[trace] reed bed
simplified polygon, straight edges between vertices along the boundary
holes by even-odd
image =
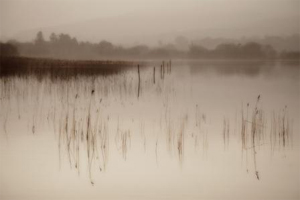
[[[53,78],[64,78],[73,77],[78,75],[82,76],[101,75],[107,75],[116,74],[126,69],[137,65],[138,63],[134,62],[124,61],[114,61],[104,60],[100,61],[86,60],[65,60],[40,58],[18,57],[2,57],[1,55],[0,60],[1,65],[0,72],[0,77],[15,76],[21,76],[34,75],[41,78],[49,74]],[[138,64],[143,64],[142,62]]]

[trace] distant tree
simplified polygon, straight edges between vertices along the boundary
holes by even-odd
[[[221,44],[217,46],[213,52],[214,56],[218,58],[232,58],[230,59],[236,58],[240,58],[241,54],[240,50],[241,46],[240,44],[236,45],[236,44],[229,43],[227,44]]]
[[[58,40],[58,41],[62,46],[69,47],[74,45],[78,45],[77,39],[75,38],[71,38],[71,36],[67,34],[63,34],[63,33],[59,35]]]
[[[277,51],[270,45],[266,45],[262,47],[262,49],[264,53],[264,57],[272,59],[272,58],[276,58],[277,56]]]
[[[54,44],[55,43],[58,41],[58,37],[55,33],[51,33],[50,38],[49,36],[50,42],[50,43]]]
[[[45,40],[42,32],[40,31],[39,31],[36,36],[35,40],[35,44],[38,45],[44,45],[45,44]]]
[[[175,41],[175,45],[177,49],[182,50],[188,50],[189,46],[189,40],[186,38],[182,36],[178,36],[177,38],[176,36],[174,43]]]
[[[167,49],[162,47],[157,47],[159,48],[155,48],[151,50],[150,49],[149,55],[150,57],[155,58],[168,58],[170,57],[170,53]]]
[[[52,56],[60,58],[76,58],[77,55],[79,55],[80,47],[78,42],[76,38],[72,38],[69,34],[65,34],[61,33],[62,34],[57,35],[54,33],[53,32],[50,36],[50,44],[52,55]]]
[[[281,59],[294,60],[300,60],[300,52],[298,51],[283,51],[282,53],[281,51],[280,57]]]
[[[189,49],[189,53],[188,51],[189,57],[194,58],[205,58],[209,56],[209,50],[201,46],[197,45],[191,45]]]
[[[278,51],[284,51],[284,50],[288,51],[292,51],[297,52],[295,51],[300,51],[300,44],[299,46],[300,41],[300,37],[299,32],[298,34],[294,34],[289,36],[284,37],[280,36],[267,36],[259,43],[271,45]]]
[[[96,46],[96,50],[99,54],[106,55],[112,53],[114,49],[114,45],[111,43],[107,41],[104,40],[102,41]]]
[[[44,38],[43,33],[40,31],[39,31],[36,36],[35,41],[34,39],[35,50],[34,48],[33,53],[37,55],[38,56],[46,56],[49,51],[47,47],[47,43]]]
[[[147,55],[149,51],[149,47],[145,45],[136,45],[138,46],[134,46],[130,48],[129,48],[126,50],[127,54],[127,55],[131,56],[135,57],[133,56],[140,57],[138,56],[143,56]]]
[[[8,43],[0,43],[0,55],[3,56],[17,56],[19,55],[19,51],[18,51],[17,47],[12,44]]]
[[[240,48],[242,48],[241,51],[243,58],[260,58],[264,57],[264,53],[262,47],[259,43],[254,42],[250,42],[245,44]]]

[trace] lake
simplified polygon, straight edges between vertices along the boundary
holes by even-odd
[[[0,199],[192,199],[300,199],[299,158],[300,67],[298,61],[171,61],[159,62],[150,61],[138,67],[133,66],[112,74],[102,74],[74,75],[54,78],[50,75],[40,76],[33,74],[21,76],[5,76],[0,79],[1,96],[0,163]]]

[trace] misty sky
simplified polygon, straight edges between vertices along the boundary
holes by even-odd
[[[143,41],[155,42],[162,39],[173,38],[179,35],[183,35],[191,39],[207,37],[231,37],[277,35],[285,35],[299,33],[299,0],[125,0],[32,0],[0,0],[1,40],[10,39],[14,38],[23,41],[29,40],[33,38],[38,30],[44,31],[46,36],[52,32],[66,32],[82,40],[97,41],[105,39],[120,43],[132,42],[133,43],[139,43]]]

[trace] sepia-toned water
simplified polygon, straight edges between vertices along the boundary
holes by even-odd
[[[138,71],[137,66],[111,75],[79,76],[53,79],[49,76],[37,77],[33,75],[2,77],[0,81],[1,94],[0,139],[0,199],[239,199],[300,199],[299,127],[300,97],[299,62],[261,61],[171,61],[165,62],[149,62]]]

